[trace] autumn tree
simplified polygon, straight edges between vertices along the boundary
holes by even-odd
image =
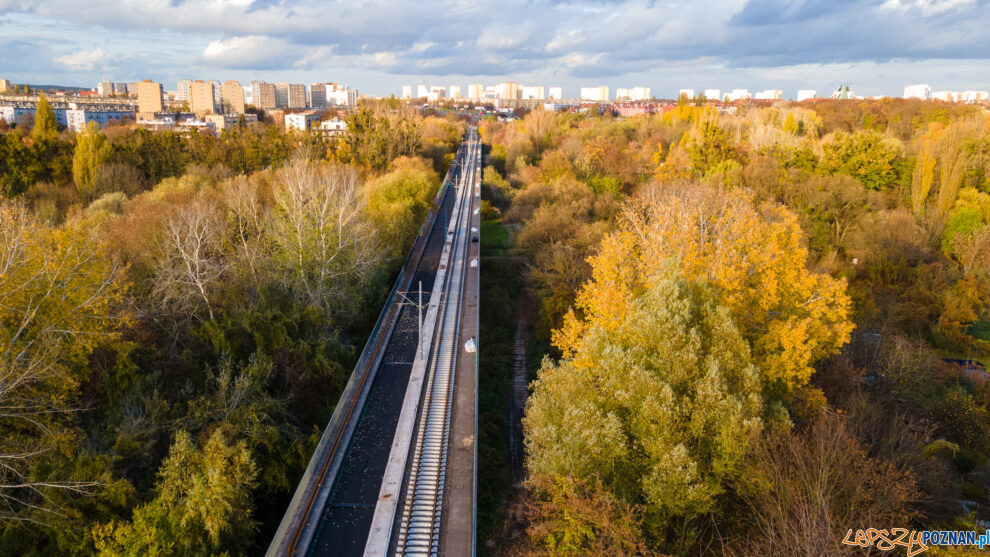
[[[31,132],[32,139],[39,141],[54,141],[58,136],[57,122],[52,108],[46,96],[42,93],[39,97],[36,108],[34,126]]]
[[[670,261],[685,281],[703,280],[710,285],[719,304],[727,307],[741,333],[749,341],[765,387],[772,386],[778,394],[805,385],[813,371],[811,363],[836,352],[847,340],[852,329],[849,315],[851,302],[845,291],[845,282],[807,269],[807,246],[795,216],[780,206],[766,205],[758,211],[751,206],[749,195],[739,191],[726,193],[696,186],[650,188],[626,211],[619,230],[603,239],[601,251],[591,259],[592,278],[577,296],[577,312],[568,315],[562,328],[554,334],[554,343],[570,358],[587,328],[602,327],[608,330],[616,326],[648,283],[648,278]]]
[[[597,322],[585,328],[560,363],[543,362],[525,415],[527,467],[534,478],[572,478],[582,482],[601,481],[619,501],[644,505],[644,528],[650,538],[664,548],[683,550],[692,542],[699,517],[713,510],[726,482],[736,476],[742,459],[761,428],[762,403],[759,374],[751,359],[750,349],[726,307],[718,305],[715,293],[702,282],[690,284],[679,281],[673,272],[657,268],[639,293],[609,325]]]
[[[407,252],[422,224],[427,213],[430,209],[439,184],[439,179],[431,167],[422,159],[401,158],[393,162],[392,171],[367,184],[363,190],[366,211],[370,222],[391,257],[399,258]]]
[[[60,471],[35,467],[52,453],[68,448],[70,417],[79,407],[78,388],[85,379],[85,361],[96,347],[115,338],[125,318],[120,309],[127,287],[122,268],[109,257],[103,244],[94,238],[82,220],[73,220],[58,229],[42,225],[22,204],[0,203],[0,501],[6,518],[27,519],[26,513],[59,511],[48,507],[52,489],[92,494],[95,482],[57,477]]]
[[[714,109],[706,108],[700,110],[689,133],[683,137],[682,143],[691,161],[692,171],[695,176],[704,176],[713,168],[731,157],[731,149],[727,131],[720,126],[717,113]]]
[[[357,304],[354,286],[380,263],[383,251],[372,228],[364,216],[365,205],[355,171],[349,168],[298,160],[278,171],[274,202],[266,234],[272,259],[280,281],[303,302],[330,310],[353,310]]]
[[[84,131],[77,135],[77,141],[72,163],[72,172],[74,181],[78,190],[88,197],[93,194],[96,178],[99,171],[109,157],[111,148],[107,143],[106,138],[100,131],[97,123],[90,121]]]
[[[901,146],[898,141],[873,130],[858,130],[850,135],[839,131],[830,140],[822,144],[822,153],[821,166],[826,172],[847,174],[857,179],[870,189],[879,190],[890,188],[898,183],[902,171]]]
[[[230,443],[219,430],[214,432],[203,447],[197,447],[188,433],[180,431],[176,435],[167,457],[159,470],[159,480],[154,500],[135,508],[131,521],[96,525],[93,530],[98,554],[109,556],[172,555],[212,555],[230,551],[247,552],[256,523],[251,517],[250,493],[255,484],[256,468],[244,443]]]

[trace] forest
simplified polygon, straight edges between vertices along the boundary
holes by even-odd
[[[214,134],[151,132],[129,125],[91,126],[81,133],[59,131],[44,99],[32,125],[0,129],[0,551],[4,555],[243,555],[264,553],[407,251],[420,227],[467,125],[457,118],[429,116],[389,103],[369,103],[348,117],[349,133],[337,140],[256,123]]]
[[[722,110],[682,97],[671,111],[622,119],[600,111],[557,114],[537,109],[515,122],[482,121],[481,136],[491,149],[483,180],[485,230],[503,229],[533,309],[529,319],[530,396],[525,411],[525,482],[511,493],[505,474],[488,473],[506,489],[481,501],[479,549],[498,555],[629,554],[835,555],[847,553],[841,542],[849,529],[984,530],[990,517],[990,389],[984,364],[990,353],[990,119],[981,107],[900,99],[812,101]],[[483,424],[481,443],[506,443],[506,424]]]

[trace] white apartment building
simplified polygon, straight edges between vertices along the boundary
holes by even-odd
[[[451,85],[448,89],[448,94],[450,98],[457,99],[461,98],[461,87],[456,85]]]
[[[562,93],[562,87],[550,87],[548,90],[548,98],[550,99],[559,100],[563,98]]]
[[[468,98],[473,99],[480,99],[484,97],[485,91],[484,85],[480,84],[472,84],[468,86]]]
[[[424,85],[418,85],[417,88],[417,98],[421,98],[428,97],[429,95],[430,90]]]
[[[695,90],[690,88],[685,89],[680,89],[678,93],[678,98],[685,96],[690,99],[693,99],[695,96]]]
[[[580,90],[580,96],[581,100],[604,102],[608,101],[610,98],[610,92],[608,86],[600,86],[596,87],[582,87]]]
[[[412,97],[413,87],[410,85],[403,85],[401,91],[401,99],[411,99]]]
[[[747,100],[752,98],[752,96],[748,89],[740,89],[736,88],[738,89],[734,89],[725,95],[725,102],[732,102],[738,100]]]
[[[916,84],[914,85],[909,85],[905,87],[903,97],[906,98],[915,98],[925,100],[930,100],[932,97],[931,87],[927,84]]]
[[[65,110],[65,115],[67,127],[72,130],[78,132],[82,131],[89,122],[95,122],[101,127],[105,126],[112,120],[122,121],[125,118],[135,118],[135,111],[103,110],[94,110],[74,109],[70,108]]]
[[[648,100],[651,96],[650,88],[637,86],[632,88],[618,88],[616,94],[616,101],[643,101]]]
[[[190,97],[190,86],[193,80],[187,79],[181,79],[177,81],[176,95],[175,99],[178,101],[188,101]]]
[[[782,90],[763,90],[755,94],[754,98],[758,100],[778,100],[782,99]]]
[[[286,130],[295,130],[304,131],[310,129],[313,124],[319,120],[319,115],[314,112],[305,112],[285,115],[285,126]]]
[[[522,89],[521,98],[524,99],[541,100],[545,98],[544,90],[544,86],[523,86]]]
[[[356,106],[359,94],[358,90],[354,89],[339,88],[338,90],[332,91],[328,91],[326,94],[328,105],[339,106]]]
[[[718,101],[722,99],[721,89],[705,89],[703,95],[708,100],[714,100]]]
[[[967,90],[961,93],[962,102],[971,102],[969,103],[986,101],[990,100],[990,92],[986,91]]]
[[[321,121],[317,129],[320,133],[331,136],[343,134],[348,129],[345,121],[338,118],[332,118],[334,119]]]
[[[796,99],[798,102],[810,99],[813,99],[817,97],[817,90],[812,90],[804,89],[799,91],[798,89]]]

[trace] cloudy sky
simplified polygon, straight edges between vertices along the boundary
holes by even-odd
[[[0,0],[0,77],[22,82],[93,87],[103,74],[114,81],[159,80],[172,90],[178,78],[311,81],[339,81],[369,94],[398,94],[402,84],[491,84],[510,79],[526,84],[564,87],[564,95],[574,95],[581,85],[650,86],[656,96],[675,96],[679,88],[782,89],[789,98],[801,87],[825,93],[846,82],[860,95],[900,95],[907,83],[930,83],[935,90],[990,89],[990,0],[794,0],[594,1],[542,0],[457,1],[371,0]]]

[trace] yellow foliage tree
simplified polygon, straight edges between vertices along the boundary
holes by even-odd
[[[651,279],[664,265],[673,264],[683,280],[707,282],[716,294],[717,303],[727,307],[739,329],[752,346],[754,358],[766,386],[781,394],[807,383],[813,371],[811,363],[838,351],[854,328],[849,318],[851,304],[844,282],[806,268],[807,250],[796,216],[779,206],[766,206],[757,212],[748,194],[738,191],[727,193],[697,186],[654,187],[646,189],[626,212],[618,230],[605,238],[598,254],[591,258],[592,278],[577,296],[576,305],[580,313],[569,312],[562,327],[554,333],[553,341],[566,357],[572,357],[584,332],[591,326],[613,330],[623,319]]]

